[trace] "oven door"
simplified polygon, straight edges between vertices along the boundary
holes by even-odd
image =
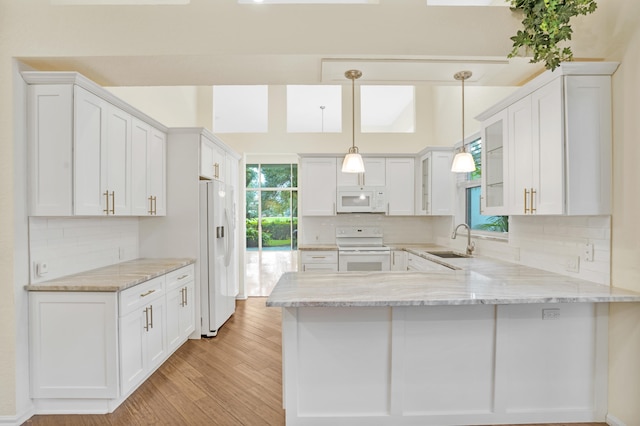
[[[339,250],[338,272],[363,271],[390,271],[390,252],[388,251],[360,250]]]

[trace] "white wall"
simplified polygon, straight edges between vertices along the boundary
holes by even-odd
[[[31,217],[29,222],[30,275],[32,284],[121,262],[138,258],[138,218],[91,217],[73,218],[49,218]],[[49,272],[44,276],[38,276],[36,272],[35,263],[47,262]]]
[[[613,77],[614,142],[613,157],[613,205],[612,228],[612,285],[640,292],[640,226],[638,226],[638,211],[640,211],[640,169],[638,165],[640,158],[640,147],[638,140],[640,133],[640,82],[638,78],[640,74],[640,29],[637,29],[631,41],[626,47],[620,67]],[[617,419],[627,425],[637,425],[640,419],[640,304],[612,304],[610,308],[609,329],[610,348],[609,355],[609,413]],[[624,14],[618,19],[625,19]]]

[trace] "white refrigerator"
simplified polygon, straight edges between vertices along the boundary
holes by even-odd
[[[234,266],[236,229],[235,218],[235,208],[233,187],[217,181],[201,181],[200,186],[200,229],[201,235],[200,253],[201,315],[202,321],[201,334],[208,337],[216,336],[220,327],[235,313],[236,299],[238,292],[237,281],[235,277],[236,272]]]

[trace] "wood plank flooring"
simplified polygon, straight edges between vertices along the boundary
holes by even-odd
[[[105,415],[57,415],[35,416],[28,420],[24,425],[68,425],[72,426],[109,425],[214,425],[234,426],[273,425],[281,426],[286,423],[282,407],[281,324],[280,309],[265,308],[265,298],[250,298],[245,301],[238,301],[236,314],[222,327],[217,337],[209,339],[190,340],[177,351],[113,413]],[[571,424],[571,426],[607,426],[603,423]],[[569,424],[557,424],[552,426],[569,426]]]

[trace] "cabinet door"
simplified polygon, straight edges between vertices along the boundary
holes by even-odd
[[[153,215],[162,216],[166,215],[166,134],[156,129],[152,129],[147,152],[147,168],[148,196],[153,198]]]
[[[151,138],[151,127],[147,124],[137,119],[133,119],[132,126],[131,148],[132,166],[131,174],[132,210],[132,215],[142,216],[149,215],[151,211],[151,201],[148,194],[147,187],[147,161],[149,145],[149,141]]]
[[[302,271],[305,272],[311,272],[309,271],[318,272],[337,272],[338,270],[338,265],[336,264],[303,264],[302,267]]]
[[[419,205],[417,209],[417,214],[430,215],[431,213],[431,190],[432,182],[431,178],[432,162],[432,158],[431,153],[429,153],[420,158],[420,186],[421,190],[419,195],[420,199]]]
[[[414,172],[415,166],[415,162],[413,158],[387,158],[385,168],[387,172],[387,186],[386,184],[388,203],[387,215],[404,215],[402,216],[414,215],[414,189],[415,177]]]
[[[391,250],[391,260],[390,271],[407,271],[407,252],[400,250]]]
[[[533,196],[530,196],[532,208],[535,214],[547,214],[558,215],[564,213],[564,201],[565,197],[564,172],[565,157],[564,144],[563,113],[563,90],[562,78],[558,78],[531,94],[534,115],[532,119],[533,127],[533,158],[534,164],[532,172],[532,186],[536,192]]]
[[[73,171],[71,167],[73,151],[73,85],[29,85],[28,90],[28,124],[27,133],[28,137],[29,181],[29,210],[31,216],[67,216],[73,214],[73,188],[72,179]]]
[[[106,170],[103,166],[102,161],[103,150],[105,150],[106,136],[107,102],[101,99],[82,88],[75,86],[74,99],[75,110],[74,115],[74,214],[79,215],[105,215],[107,194],[104,185],[106,181]]]
[[[145,335],[146,340],[145,357],[147,362],[146,369],[148,371],[153,370],[161,364],[166,357],[167,351],[167,347],[165,330],[166,308],[166,302],[164,298],[159,298],[149,304],[149,325]]]
[[[509,182],[508,153],[510,148],[508,142],[508,111],[505,109],[483,122],[481,126],[481,132],[483,144],[481,164],[483,168],[481,176],[482,193],[481,202],[481,213],[485,215],[508,215],[508,189],[512,186]]]
[[[328,158],[303,158],[300,167],[302,175],[301,180],[302,215],[313,216],[331,216],[335,215],[336,191],[336,157],[330,157]]]
[[[534,155],[532,139],[532,110],[531,97],[529,96],[508,107],[509,121],[509,154],[510,158],[509,165],[510,188],[509,199],[509,213],[519,215],[531,213],[531,191],[533,187],[533,173]]]
[[[183,301],[183,287],[180,287],[167,291],[166,320],[166,331],[168,352],[171,353],[179,346],[182,339],[181,330],[180,319]]]
[[[214,178],[224,182],[225,178],[226,153],[223,149],[216,145],[214,145]]]
[[[365,173],[345,173],[341,172],[343,157],[337,159],[337,186],[361,186],[365,185],[374,186],[386,186],[386,165],[385,158],[379,157],[370,158],[364,157],[363,161],[365,169]]]
[[[103,149],[102,167],[106,170],[106,181],[103,188],[112,194],[109,198],[111,214],[118,215],[131,215],[131,190],[129,184],[131,180],[131,135],[132,119],[131,115],[108,103],[106,142]]]
[[[201,135],[200,150],[200,177],[208,179],[214,179],[215,175],[215,153],[214,155],[215,148],[214,143],[208,139]]]
[[[145,376],[145,363],[146,339],[145,339],[147,315],[143,309],[138,309],[120,318],[119,323],[120,368],[120,374],[121,394],[126,395],[142,381]]]
[[[430,212],[427,214],[436,215],[454,215],[454,206],[456,191],[456,174],[451,171],[451,167],[453,155],[451,151],[434,151],[431,153],[430,186]]]
[[[183,339],[185,339],[195,331],[195,299],[194,295],[195,287],[194,281],[191,281],[184,286],[184,305],[181,306],[179,318],[180,333]]]

